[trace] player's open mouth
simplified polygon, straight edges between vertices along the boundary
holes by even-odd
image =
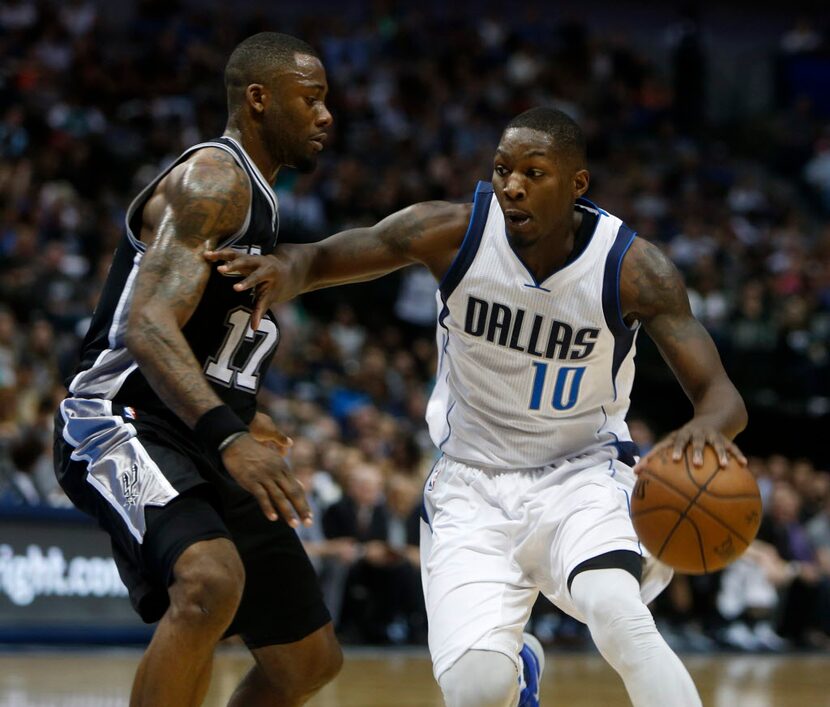
[[[516,210],[509,210],[505,212],[505,217],[508,224],[513,227],[520,227],[526,225],[530,220],[530,214]]]

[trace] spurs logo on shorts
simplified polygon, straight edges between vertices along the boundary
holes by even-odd
[[[138,500],[139,493],[138,490],[138,468],[137,464],[132,464],[127,471],[122,474],[120,478],[124,499],[125,506],[130,507],[135,506]]]

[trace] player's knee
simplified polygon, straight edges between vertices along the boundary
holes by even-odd
[[[607,581],[599,575],[608,570],[586,574],[584,578],[579,574],[572,583],[572,596],[575,604],[583,615],[598,649],[605,655],[613,654],[619,660],[636,659],[652,640],[659,637],[653,617],[641,598],[636,580],[619,570],[614,570],[617,581]]]
[[[617,655],[616,660],[623,668],[629,661],[634,662],[643,659],[650,643],[659,637],[653,617],[645,606],[640,603],[640,607],[631,607],[625,614],[619,611],[599,611],[589,623],[589,628],[599,650],[605,655],[612,651]]]
[[[609,568],[578,573],[573,579],[570,587],[572,599],[577,608],[583,615],[589,625],[593,622],[604,624],[612,622],[619,616],[623,616],[631,612],[638,612],[641,608],[647,610],[641,600],[639,582],[629,573],[621,569]]]
[[[343,664],[343,652],[336,640],[325,652],[320,654],[310,668],[306,682],[311,694],[315,693],[335,678],[339,673]]]
[[[515,664],[504,654],[488,651],[469,651],[447,671],[440,676],[439,681],[447,707],[513,707],[516,703],[519,692],[518,677]]]
[[[182,553],[174,568],[174,581],[170,589],[171,608],[176,618],[207,627],[212,626],[227,626],[233,618],[240,602],[245,580],[244,568],[233,544],[224,538],[195,544]]]
[[[302,648],[293,650],[289,659],[280,651],[272,655],[269,649],[257,655],[258,665],[250,682],[260,693],[260,703],[265,704],[270,700],[279,705],[303,704],[312,696],[337,676],[343,664],[342,650],[330,625],[314,635],[310,644],[305,640]]]

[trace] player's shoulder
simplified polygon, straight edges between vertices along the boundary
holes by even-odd
[[[169,203],[174,204],[196,200],[208,200],[227,207],[228,212],[239,212],[242,219],[249,206],[252,192],[250,178],[231,153],[219,147],[207,145],[185,156],[164,178],[158,185],[156,192],[166,198]]]
[[[624,257],[622,274],[623,278],[640,276],[661,278],[671,276],[679,272],[670,259],[659,246],[641,237],[634,237]]]
[[[169,175],[177,186],[188,191],[207,192],[215,191],[220,192],[232,191],[239,192],[250,192],[250,178],[231,152],[218,146],[207,145],[193,151],[174,168]]]
[[[200,214],[211,222],[218,233],[232,233],[239,229],[246,220],[252,197],[251,183],[248,175],[229,152],[219,147],[206,146],[188,154],[166,174],[156,187],[150,200],[151,212],[170,207],[182,218],[199,218]]]
[[[623,259],[620,276],[620,293],[622,306],[625,314],[630,314],[641,320],[646,320],[653,316],[687,302],[686,292],[683,277],[669,257],[656,245],[641,237],[634,237]]]

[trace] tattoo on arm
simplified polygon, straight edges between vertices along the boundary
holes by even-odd
[[[733,437],[745,424],[745,409],[739,394],[730,381],[723,367],[716,347],[708,332],[692,314],[683,278],[670,260],[655,246],[637,238],[623,261],[621,292],[623,310],[627,318],[640,320],[672,370],[695,408],[695,415],[706,419],[716,428]]]
[[[623,263],[623,276],[621,284],[621,295],[624,314],[627,321],[637,320],[643,322],[648,330],[659,323],[664,335],[679,342],[697,334],[688,325],[693,322],[688,297],[682,276],[670,259],[655,246],[639,238],[634,241]]]
[[[239,229],[244,222],[250,198],[250,188],[247,179],[235,165],[230,167],[220,154],[214,159],[204,158],[184,165],[180,173],[169,175],[170,182],[164,185],[165,204],[162,216],[155,230],[155,238],[143,257],[136,281],[127,333],[127,344],[138,362],[142,372],[165,404],[186,423],[193,425],[200,415],[221,402],[205,379],[201,367],[181,331],[198,305],[210,275],[210,266],[203,258],[203,252]]]
[[[380,230],[380,240],[389,252],[397,256],[411,258],[413,250],[417,250],[418,241],[430,230],[440,225],[442,209],[445,205],[434,202],[428,202],[403,210],[398,218],[390,221],[388,225]],[[381,222],[380,227],[386,222]]]
[[[353,282],[374,278],[408,265],[419,262],[425,265],[437,276],[440,269],[449,263],[460,245],[469,219],[470,207],[444,202],[424,202],[406,208],[387,217],[373,227],[347,231],[320,242],[310,278],[309,289],[340,283]]]

